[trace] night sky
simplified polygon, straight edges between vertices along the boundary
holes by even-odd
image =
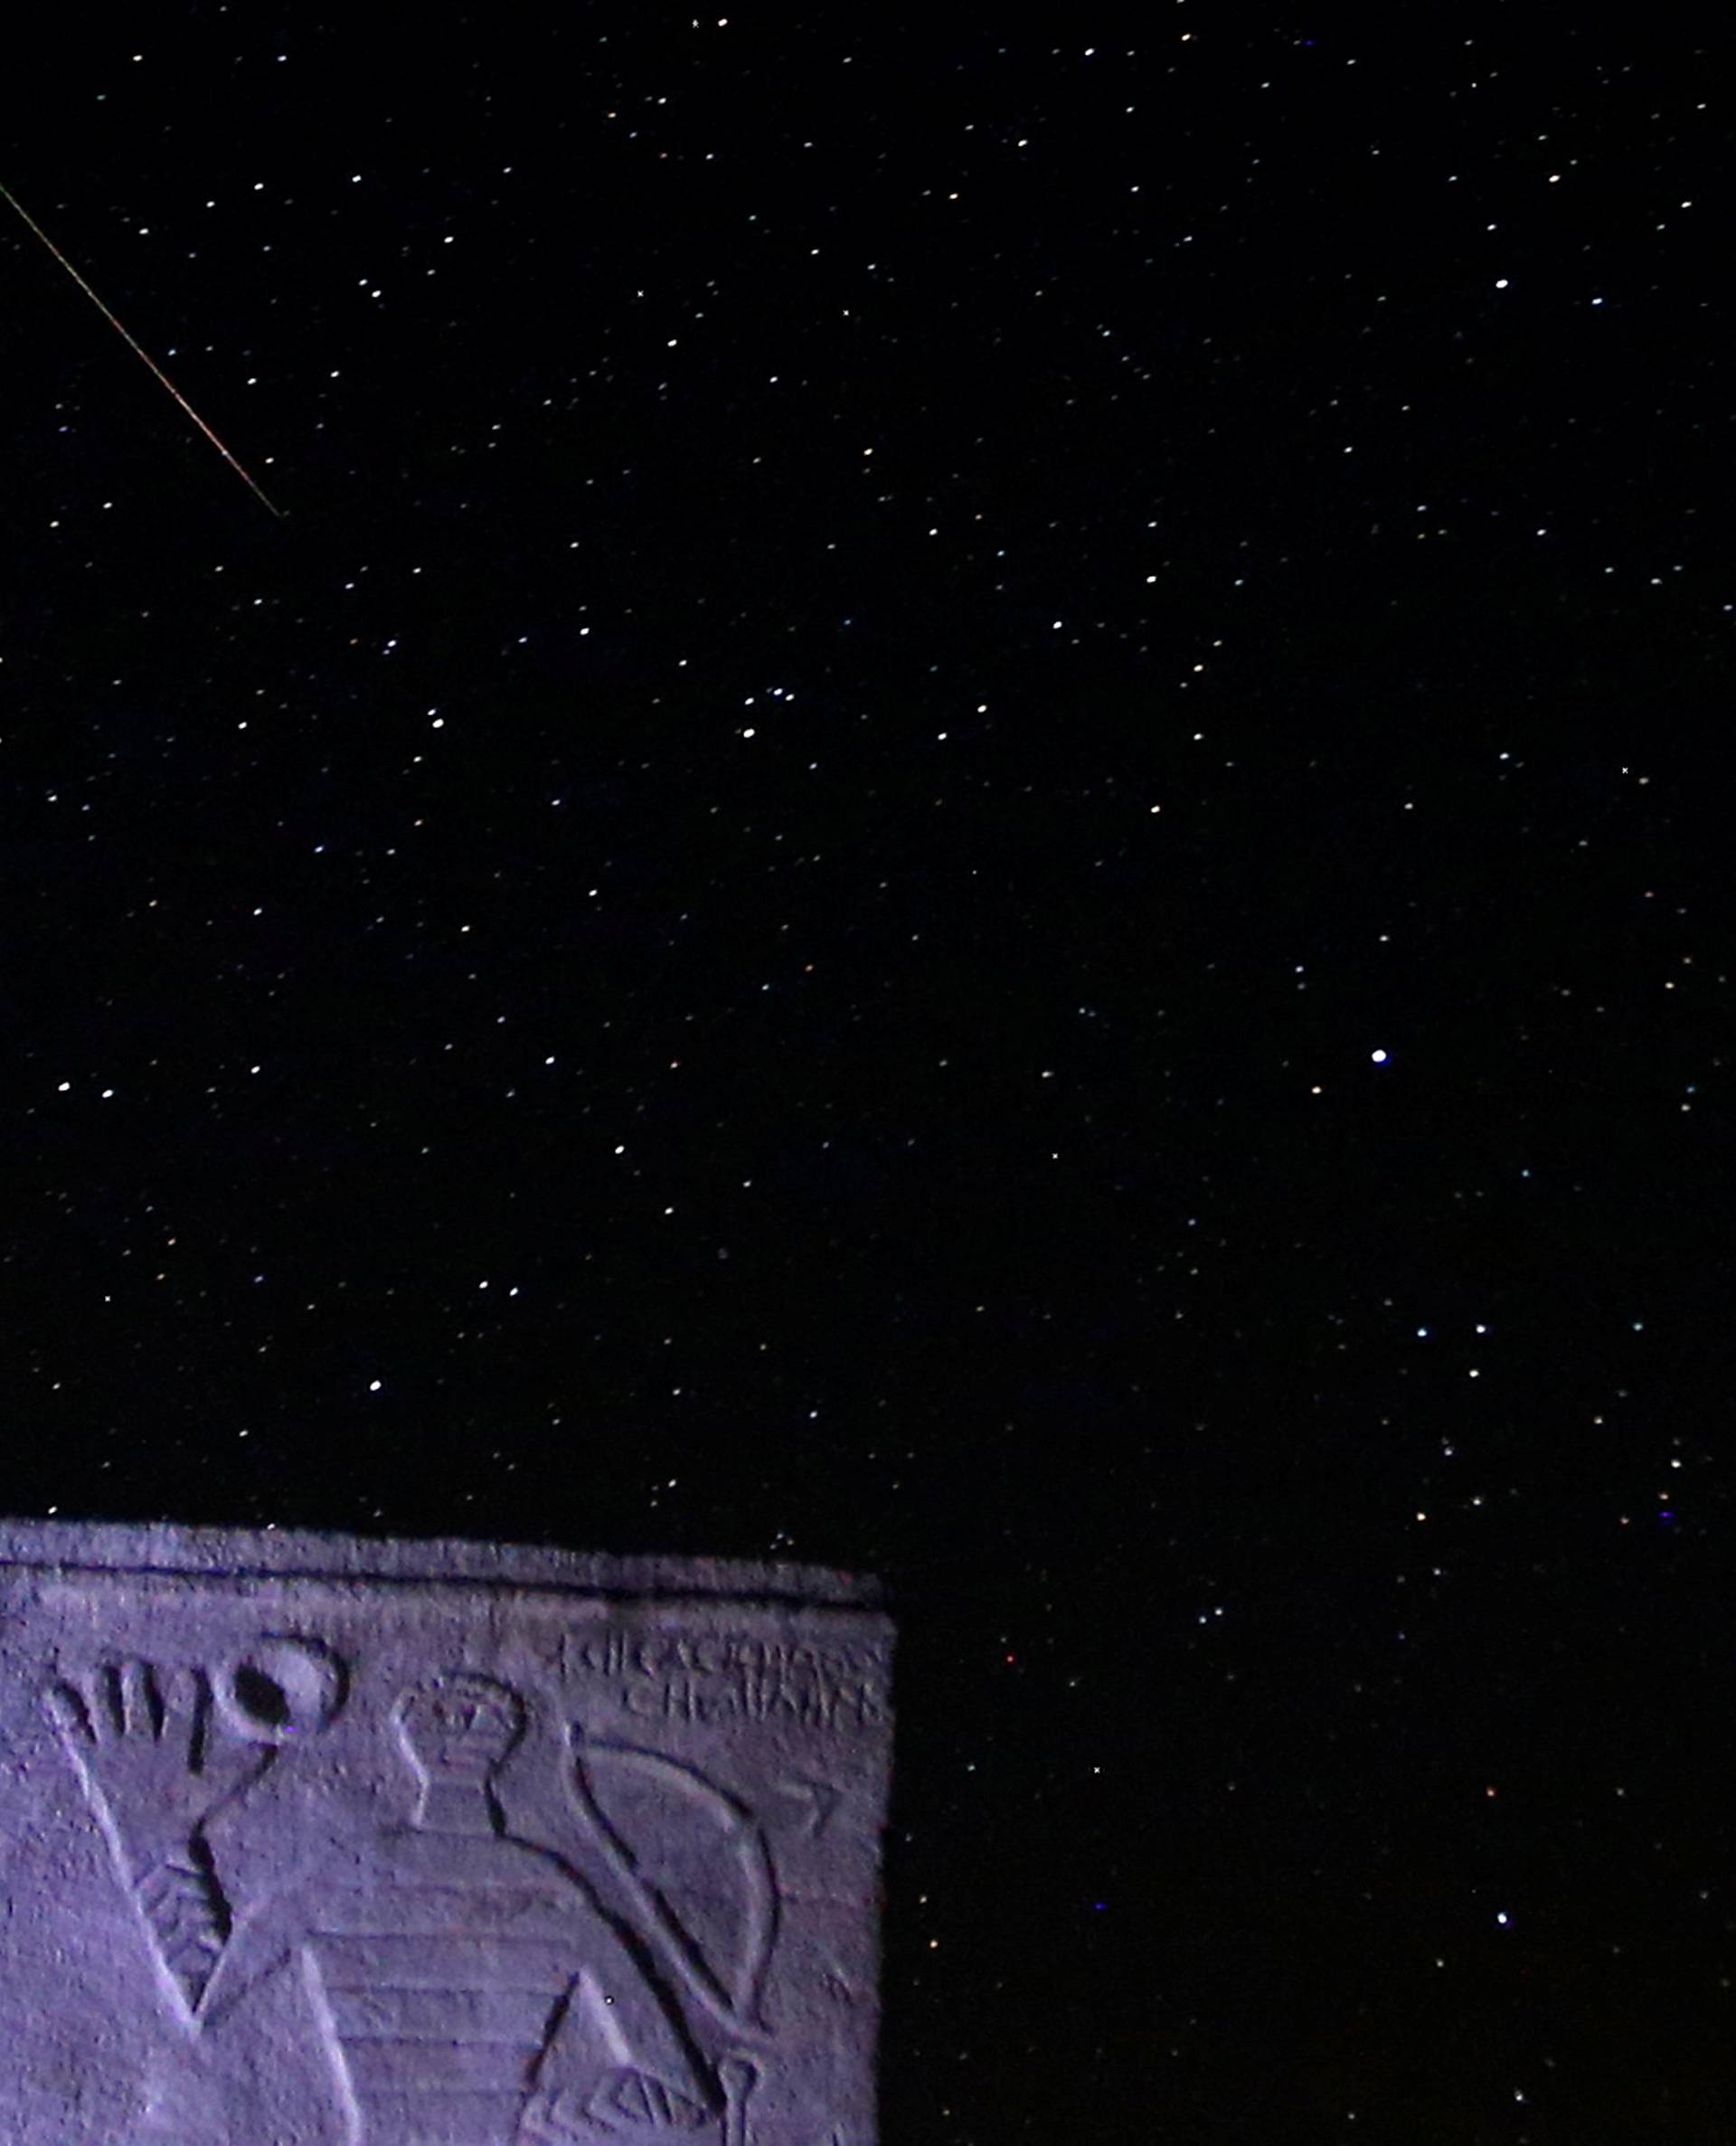
[[[788,1558],[882,1575],[900,1621],[898,1785],[888,1848],[882,2120],[887,2146],[1091,2141],[1726,2146],[1736,2134],[1731,1846],[1731,963],[1730,90],[1736,41],[1506,8],[1388,13],[1372,35],[1260,11],[1154,6],[1140,34],[1062,9],[1029,32],[837,9],[344,12],[169,2],[118,33],[84,10],[34,21],[0,89],[0,1383],[7,1424],[0,1509]],[[253,494],[15,210],[32,217],[266,496]]]

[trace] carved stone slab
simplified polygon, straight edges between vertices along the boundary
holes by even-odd
[[[407,1543],[280,1533],[0,1521],[0,2138],[8,2146],[873,2146],[881,1839],[890,1783],[892,1627],[873,1583],[804,1567],[594,1556],[455,1542]]]

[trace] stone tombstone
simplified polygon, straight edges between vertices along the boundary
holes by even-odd
[[[882,1841],[891,1773],[891,1623],[874,1582],[799,1566],[575,1555],[549,1549],[146,1526],[0,1521],[0,2141],[11,2146],[873,2146]]]

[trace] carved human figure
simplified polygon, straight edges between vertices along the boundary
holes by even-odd
[[[495,1773],[524,1732],[523,1706],[513,1690],[489,1679],[453,1671],[416,1686],[399,1700],[392,1721],[420,1791],[413,1815],[365,1845],[354,1866],[326,1876],[308,1906],[303,1956],[310,1991],[337,2077],[354,2146],[609,2146],[679,2132],[719,2138],[717,2095],[688,2048],[655,1981],[573,1869],[553,1853],[510,1835],[493,1788]]]

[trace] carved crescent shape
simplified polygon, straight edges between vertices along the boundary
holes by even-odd
[[[341,1709],[345,1695],[345,1676],[339,1657],[320,1642],[298,1636],[263,1634],[239,1656],[222,1664],[212,1680],[217,1702],[229,1724],[250,1742],[280,1745],[326,1727]]]
[[[649,1909],[665,1942],[672,1943],[686,1977],[713,2012],[734,2031],[762,2039],[769,2032],[760,2017],[760,1998],[776,1934],[778,1900],[767,1837],[746,1805],[696,1769],[648,1749],[574,1737],[572,1782],[577,1800],[621,1878]],[[681,1827],[682,1845],[693,1851],[710,1901],[658,1869],[655,1845],[673,1817]],[[723,1896],[733,1929],[718,1929],[717,1895]],[[664,1810],[652,1817],[644,1807],[661,1802]]]

